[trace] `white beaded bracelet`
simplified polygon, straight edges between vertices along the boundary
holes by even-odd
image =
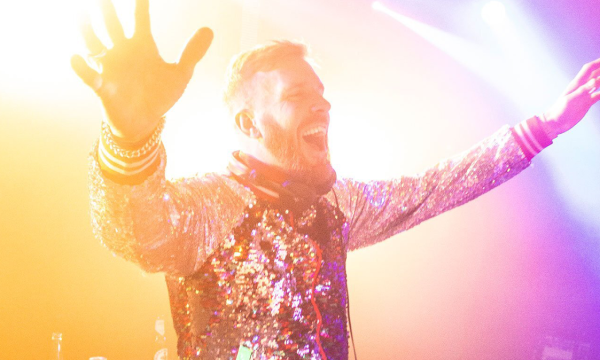
[[[122,158],[129,159],[137,158],[145,155],[159,143],[161,134],[164,128],[165,122],[165,117],[162,116],[155,130],[147,142],[141,147],[135,150],[128,150],[124,149],[117,144],[107,122],[103,122],[101,130],[103,141],[114,154]]]

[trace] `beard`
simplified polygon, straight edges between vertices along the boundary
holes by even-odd
[[[322,188],[322,193],[328,192],[331,186],[335,180],[336,174],[330,163],[329,153],[326,160],[318,164],[310,164],[303,156],[295,134],[285,130],[280,125],[273,121],[265,122],[264,146],[275,158],[283,164],[283,171],[287,173],[292,179],[317,188]]]

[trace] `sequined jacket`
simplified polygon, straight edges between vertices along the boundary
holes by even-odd
[[[104,177],[94,156],[90,164],[91,213],[94,232],[112,252],[138,264],[146,271],[166,273],[173,318],[178,337],[178,354],[183,359],[203,359],[220,360],[240,358],[255,359],[315,359],[346,360],[348,356],[346,306],[347,302],[345,261],[347,252],[382,241],[425,220],[477,197],[507,180],[528,166],[529,162],[516,142],[509,128],[505,127],[468,151],[436,165],[422,174],[385,181],[361,182],[348,179],[337,180],[332,191],[300,215],[260,199],[250,190],[226,175],[212,174],[170,182],[164,178],[165,156],[163,149],[161,164],[156,172],[140,185],[133,186],[117,184]]]

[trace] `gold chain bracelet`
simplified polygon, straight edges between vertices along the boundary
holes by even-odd
[[[145,155],[159,143],[161,134],[164,128],[165,122],[165,117],[162,116],[155,130],[149,139],[141,148],[134,150],[125,150],[116,143],[114,136],[107,122],[103,121],[101,131],[104,142],[108,147],[110,151],[122,158],[128,159],[137,158]]]

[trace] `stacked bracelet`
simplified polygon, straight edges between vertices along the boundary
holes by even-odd
[[[539,117],[535,116],[520,123],[512,129],[513,134],[516,140],[526,157],[530,160],[545,148],[552,144],[552,140],[545,130],[542,121]]]
[[[162,116],[155,130],[143,146],[135,150],[127,150],[118,145],[114,138],[114,136],[110,129],[109,125],[105,122],[102,123],[102,128],[101,130],[103,142],[107,145],[110,151],[114,154],[124,159],[129,159],[138,158],[145,155],[153,149],[160,141],[160,136],[164,128],[165,122],[165,117]]]
[[[157,169],[161,161],[160,150],[160,136],[165,124],[165,119],[163,116],[154,131],[146,141],[134,150],[129,150],[122,147],[111,131],[109,126],[106,122],[102,124],[102,132],[97,151],[97,157],[100,168],[105,176],[112,181],[123,184],[134,185],[140,184]]]

